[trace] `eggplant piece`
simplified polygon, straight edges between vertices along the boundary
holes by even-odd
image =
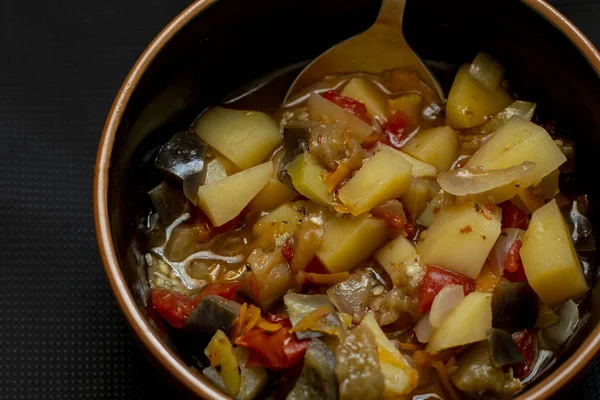
[[[306,295],[294,293],[289,293],[284,296],[284,301],[293,327],[296,328],[303,319],[311,313],[321,308],[325,307],[330,312],[324,317],[315,322],[314,326],[314,330],[299,331],[295,331],[296,335],[300,339],[304,339],[317,337],[321,337],[325,333],[333,334],[339,337],[344,329],[342,322],[332,303],[327,295]]]
[[[277,175],[279,180],[291,187],[293,187],[291,180],[287,172],[287,165],[295,159],[300,154],[309,150],[308,142],[310,137],[310,132],[308,126],[304,127],[284,127],[283,138],[283,145],[284,153],[278,168]]]
[[[172,187],[165,181],[164,181],[148,192],[155,211],[159,216],[159,225],[163,228],[170,226],[175,220],[184,214],[190,212],[191,206],[183,192]]]
[[[182,330],[188,333],[205,335],[211,338],[219,328],[227,333],[231,328],[235,320],[239,316],[240,306],[238,303],[226,299],[217,295],[210,295],[205,297],[197,304],[192,312],[188,317],[183,325]]]
[[[369,272],[365,271],[360,271],[351,275],[351,277],[345,281],[337,284],[328,289],[327,293],[333,303],[339,311],[348,314],[352,316],[355,323],[360,322],[364,316],[369,298],[373,287],[377,282],[372,278]]]
[[[512,334],[515,332],[533,327],[535,324],[539,314],[539,303],[537,295],[529,285],[525,282],[504,282],[497,285],[494,291],[492,299],[492,327],[503,329]]]
[[[207,150],[207,145],[195,135],[184,132],[179,132],[172,137],[169,141],[162,146],[155,160],[155,167],[168,176],[180,182],[189,177],[196,174],[201,174],[204,168],[205,161]]]
[[[334,353],[319,339],[313,338],[308,345],[304,360],[304,365],[301,374],[294,387],[287,397],[287,400],[333,400],[337,399],[337,381],[335,373],[335,367],[336,361]]]
[[[488,336],[488,343],[490,347],[490,352],[492,363],[497,367],[502,367],[506,365],[519,363],[526,360],[510,334],[503,330],[495,328],[492,328]]]

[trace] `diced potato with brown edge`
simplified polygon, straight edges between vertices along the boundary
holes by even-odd
[[[304,204],[306,202],[301,201],[293,203],[285,203],[257,221],[253,227],[253,234],[258,237],[267,233],[272,233],[276,236],[280,236],[286,234],[292,237],[305,216],[303,212]]]
[[[438,172],[448,171],[458,156],[458,137],[452,128],[447,126],[424,130],[419,132],[402,147],[402,151],[422,161],[435,167]]]
[[[215,226],[220,226],[236,217],[260,191],[264,188],[271,178],[273,168],[271,161],[265,163],[222,179],[218,181],[203,185],[198,188],[198,205],[208,217]]]
[[[412,165],[408,162],[397,152],[390,148],[383,148],[369,159],[364,161],[363,165],[358,171],[338,192],[339,198],[353,215],[359,215],[382,203],[387,200],[398,198],[407,191],[410,186]]]
[[[307,108],[311,120],[319,122],[330,123],[337,121],[345,123],[345,127],[349,130],[352,137],[361,142],[373,133],[374,129],[364,121],[316,93],[312,93],[309,98]]]
[[[240,388],[241,378],[237,359],[233,347],[226,334],[222,330],[217,330],[205,350],[205,353],[210,362],[211,367],[215,368],[221,379],[228,394],[234,397],[238,394]]]
[[[502,169],[516,166],[526,161],[534,162],[535,166],[520,177],[518,181],[503,187],[494,190],[494,192],[502,192],[501,196],[493,194],[498,202],[508,199],[518,194],[520,190],[525,188],[537,182],[555,170],[566,161],[566,158],[544,128],[522,118],[514,116],[499,129],[467,162],[466,167],[480,166],[489,170],[496,169]]]
[[[412,165],[411,175],[416,178],[436,178],[438,173],[436,168],[433,166],[417,159],[402,151],[394,149],[391,147],[384,144],[378,143],[375,148],[375,153],[384,149],[390,149],[395,151],[398,153],[407,161]]]
[[[364,215],[354,219],[341,218],[332,216],[328,217],[322,243],[316,254],[319,259],[330,273],[342,272],[350,270],[360,262],[367,258],[386,240],[388,233],[387,223],[382,220],[368,217]]]
[[[406,359],[387,337],[378,324],[371,310],[362,321],[360,325],[365,327],[373,333],[375,340],[382,374],[384,375],[384,399],[394,399],[408,394],[416,387],[419,381],[419,376],[418,371],[409,364]]]
[[[492,311],[491,307],[492,293],[474,292],[466,296],[449,314],[444,320],[439,328],[434,331],[425,350],[434,354],[440,351],[447,349],[477,342],[486,339],[488,332],[492,327]]]
[[[434,217],[432,225],[422,235],[417,246],[417,251],[425,265],[436,265],[473,279],[477,278],[484,263],[501,232],[501,210],[495,206],[485,205],[477,203],[466,203],[458,205],[447,205]]]
[[[529,227],[526,232],[520,253],[526,275],[529,283],[547,307],[555,307],[569,299],[576,299],[582,296],[588,288],[581,265],[573,244],[569,228],[564,220],[555,200],[554,200],[535,211],[532,215]]]
[[[204,113],[194,124],[194,130],[197,135],[208,144],[231,161],[239,168],[243,170],[257,165],[265,161],[282,142],[282,136],[277,124],[271,117],[264,113],[256,111],[245,111],[233,110],[220,107],[213,107]]]
[[[404,209],[413,220],[421,215],[421,214],[431,199],[438,193],[440,188],[436,181],[416,178],[413,177],[409,190],[401,197],[401,201],[404,206]]]
[[[373,82],[361,77],[355,77],[348,82],[341,93],[341,95],[346,96],[363,103],[366,107],[368,113],[371,117],[375,117],[381,120],[385,120],[386,114],[386,100],[381,91]]]
[[[402,112],[408,116],[413,122],[418,122],[420,119],[422,111],[422,103],[423,101],[421,95],[416,93],[408,93],[396,98],[388,100],[388,109],[391,114],[398,112]]]
[[[328,191],[327,186],[323,179],[325,170],[322,166],[312,159],[308,152],[304,152],[296,157],[287,167],[287,171],[292,181],[293,186],[299,193],[318,204],[323,205],[333,204],[334,200],[332,194]]]
[[[495,115],[500,112],[515,100],[507,93],[505,89],[500,86],[493,88],[488,88],[476,79],[470,73],[470,64],[464,64],[459,70],[455,78],[449,94],[446,109],[446,121],[452,128],[459,129],[469,128],[484,124],[490,117]]]
[[[298,195],[292,188],[276,179],[272,178],[269,182],[250,203],[249,206],[250,210],[258,211],[271,210],[285,203],[293,200]]]
[[[375,253],[375,258],[378,262],[386,271],[390,276],[395,286],[400,286],[406,283],[405,265],[412,264],[419,262],[419,257],[412,242],[403,236],[398,236],[381,248]]]

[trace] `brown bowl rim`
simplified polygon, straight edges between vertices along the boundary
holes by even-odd
[[[147,47],[127,76],[113,103],[103,129],[99,144],[94,172],[93,203],[94,218],[97,241],[104,269],[111,289],[120,308],[139,341],[149,350],[151,356],[165,368],[180,382],[195,394],[207,399],[224,400],[230,398],[214,388],[208,381],[194,373],[166,344],[150,325],[137,305],[120,269],[111,232],[108,208],[108,193],[109,173],[112,150],[116,133],[126,107],[134,90],[148,67],[167,42],[190,21],[216,0],[196,0],[167,25]],[[598,325],[571,356],[551,374],[518,397],[517,400],[548,398],[576,376],[593,358],[600,349],[600,325]],[[551,23],[573,43],[600,78],[600,53],[578,28],[553,7],[543,0],[520,0]]]

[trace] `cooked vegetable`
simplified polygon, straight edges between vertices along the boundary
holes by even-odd
[[[274,239],[279,236],[286,235],[289,237],[293,236],[297,228],[305,217],[306,207],[305,202],[299,201],[300,202],[287,203],[280,206],[259,220],[253,227],[253,234],[258,237],[265,235],[271,235]]]
[[[375,254],[375,258],[378,262],[386,271],[390,276],[394,285],[399,286],[406,283],[407,279],[406,272],[406,266],[420,262],[419,261],[419,257],[413,244],[403,236],[398,236],[387,244],[379,249]]]
[[[516,115],[525,120],[531,121],[536,108],[536,104],[529,102],[520,100],[516,100],[484,125],[478,129],[478,133],[483,134],[490,134],[495,132],[511,118]]]
[[[359,215],[385,201],[399,197],[407,191],[410,185],[412,165],[408,162],[396,151],[388,147],[383,148],[363,164],[362,168],[339,190],[339,198],[348,208],[353,215]]]
[[[263,211],[275,209],[285,203],[292,201],[298,194],[291,188],[285,184],[277,180],[272,178],[267,184],[254,198],[249,204],[248,206],[250,210]]]
[[[431,324],[430,318],[430,314],[428,312],[417,322],[413,330],[417,339],[421,343],[427,343],[431,337],[434,329]]]
[[[251,330],[235,341],[237,345],[248,348],[251,351],[246,364],[249,367],[262,367],[273,370],[281,370],[286,369],[301,362],[304,354],[307,348],[307,342],[298,340],[288,329],[284,327],[274,332],[266,331],[259,328]]]
[[[230,176],[221,180],[201,186],[198,190],[198,204],[211,221],[216,226],[220,226],[228,222],[240,214],[252,199],[267,185],[273,172],[273,165],[270,161],[265,163]]]
[[[321,245],[323,240],[324,232],[325,219],[322,212],[309,214],[302,222],[299,226],[294,235],[294,253],[291,260],[290,265],[292,272],[303,271],[315,257],[316,252]]]
[[[479,64],[475,62],[471,65],[464,64],[459,70],[455,78],[448,96],[446,108],[446,120],[449,125],[457,129],[468,128],[481,125],[491,116],[495,115],[512,103],[513,99],[500,84],[497,80],[503,78],[497,63],[485,63]]]
[[[385,240],[387,236],[387,225],[384,221],[363,215],[353,219],[349,219],[334,217],[328,218],[321,247],[317,251],[316,255],[330,273],[340,272],[349,270],[372,254]]]
[[[546,328],[542,331],[544,338],[552,342],[556,346],[562,345],[572,335],[579,320],[579,311],[577,306],[573,300],[569,299],[558,310],[558,315],[559,319],[557,323]]]
[[[374,129],[360,118],[347,111],[333,102],[316,93],[314,93],[309,96],[307,108],[309,115],[312,120],[317,122],[332,123],[336,121],[342,122],[350,132],[353,138],[357,139],[360,143],[374,132]]]
[[[215,369],[217,373],[220,377],[226,392],[232,396],[237,396],[240,388],[241,377],[237,359],[233,347],[226,334],[222,330],[217,330],[205,350],[205,353],[209,360],[211,367]]]
[[[487,170],[483,167],[477,166],[465,167],[450,171],[440,173],[438,177],[438,182],[443,190],[453,195],[462,196],[485,193],[497,188],[502,187],[517,181],[529,171],[535,167],[535,163],[527,161],[517,165],[505,169],[491,170]]]
[[[569,299],[576,299],[583,295],[588,289],[577,254],[574,247],[569,230],[555,201],[554,200],[533,213],[529,227],[526,232],[520,254],[528,281],[537,294],[546,305],[553,307]]]
[[[432,328],[439,328],[448,315],[465,297],[465,288],[461,285],[451,284],[443,287],[435,297],[432,303],[429,317]]]
[[[427,345],[426,350],[431,353],[436,353],[442,350],[477,342],[485,339],[489,330],[492,326],[492,312],[491,305],[492,295],[488,293],[474,292],[466,296],[445,319],[440,327],[435,330]]]
[[[467,162],[466,167],[477,166],[483,167],[489,170],[513,167],[527,161],[535,163],[534,167],[530,169],[516,181],[504,188],[500,188],[494,195],[497,203],[508,199],[519,193],[521,189],[530,186],[548,175],[566,161],[565,157],[549,135],[543,128],[517,116],[513,116],[510,120],[503,125]]]
[[[527,283],[523,282],[512,283],[508,282],[501,282],[496,287],[493,293],[492,306],[493,322],[493,326],[507,331],[510,333],[530,328],[534,326],[538,317],[539,311],[539,306],[537,297],[535,293]]]
[[[418,218],[417,221],[418,224],[426,227],[430,227],[433,222],[435,215],[439,213],[443,204],[443,195],[440,193],[427,203],[427,205]]]
[[[248,258],[248,263],[253,271],[254,275],[252,276],[250,284],[251,290],[250,294],[254,301],[264,310],[270,308],[273,304],[282,299],[283,296],[292,285],[292,276],[290,268],[284,259],[280,259],[276,262],[272,262],[272,256],[267,256],[266,265],[262,265],[262,257]],[[281,255],[281,252],[276,250],[271,254]]]
[[[148,193],[155,211],[159,218],[161,227],[165,228],[169,226],[178,218],[182,215],[189,212],[190,208],[190,204],[181,191],[176,190],[165,181],[155,187],[150,191]]]
[[[342,95],[359,101],[365,105],[369,115],[375,117],[381,121],[385,120],[386,112],[386,100],[383,96],[381,90],[377,87],[371,81],[361,77],[354,77],[345,86],[341,93]]]
[[[392,398],[408,394],[412,390],[417,386],[419,379],[417,370],[410,366],[405,358],[386,336],[379,326],[372,312],[369,311],[359,326],[367,328],[373,334],[376,344],[381,371],[384,377],[384,398]]]
[[[292,390],[287,396],[287,400],[336,400],[338,390],[335,372],[336,359],[334,353],[319,339],[313,338],[308,344],[304,359],[304,365],[301,374]]]
[[[175,227],[172,231],[168,241],[164,248],[164,253],[168,260],[178,262],[183,261],[192,254],[206,247],[206,243],[213,239],[216,234],[215,230],[207,222],[195,221],[185,221]]]
[[[530,212],[532,212],[540,208],[554,198],[560,192],[559,187],[559,177],[560,173],[558,169],[546,176],[537,183],[519,192],[519,197],[527,207]]]
[[[225,158],[221,156],[217,155],[212,159],[206,165],[205,171],[203,179],[203,183],[206,184],[214,182],[222,179],[233,173],[238,172],[237,168],[229,161]]]
[[[520,240],[522,243],[525,233],[522,229],[514,228],[503,229],[494,246],[489,256],[490,265],[494,272],[499,276],[503,274],[506,259],[509,252],[513,247],[516,240]],[[503,220],[505,215],[503,214]]]
[[[350,315],[354,322],[359,322],[363,319],[366,309],[368,300],[372,289],[376,282],[367,271],[360,271],[351,275],[350,278],[333,286],[327,290],[327,293],[333,303],[340,312]]]
[[[289,293],[284,296],[284,302],[290,318],[294,332],[299,339],[303,339],[311,337],[319,337],[325,334],[340,336],[343,330],[343,325],[330,299],[327,295],[306,295],[294,293]],[[314,312],[319,311],[319,313]]]
[[[361,325],[351,330],[345,337],[336,350],[336,364],[335,371],[339,384],[339,395],[341,400],[360,399],[378,399],[382,398],[384,391],[384,376],[378,358],[378,353],[375,336],[368,327]]]
[[[323,180],[325,169],[318,164],[310,157],[309,153],[305,152],[295,158],[287,167],[287,171],[292,180],[294,188],[301,194],[318,204],[323,205],[333,204],[333,195],[328,191],[326,183]]]
[[[412,178],[410,187],[406,193],[401,198],[403,204],[408,214],[413,218],[420,216],[425,209],[432,198],[436,196],[440,188],[438,184],[434,181],[416,178]]]
[[[437,178],[437,172],[436,168],[432,165],[426,163],[402,151],[398,150],[393,150],[400,155],[407,161],[412,165],[411,174],[414,178]],[[374,151],[377,152],[384,150],[388,150],[391,148],[388,146],[380,143],[375,146]]]
[[[205,166],[206,150],[206,145],[197,137],[186,132],[180,132],[175,135],[166,143],[161,148],[155,160],[155,167],[162,172],[180,181],[182,181],[192,175],[201,174]]]
[[[252,400],[256,398],[267,384],[269,378],[265,370],[259,367],[250,367],[246,365],[249,356],[249,352],[246,348],[240,347],[236,347],[234,351],[238,360],[241,377],[240,389],[237,395],[237,399],[242,400]]]
[[[460,205],[446,206],[434,219],[432,224],[427,231],[422,234],[421,239],[417,245],[417,251],[421,257],[423,263],[427,265],[436,265],[453,271],[473,279],[477,277],[490,251],[501,232],[500,212],[497,207],[486,204],[482,205],[478,203],[466,203]]]
[[[388,100],[387,108],[393,113],[398,112],[402,112],[414,121],[419,121],[422,111],[422,106],[423,100],[421,95],[417,93],[408,93],[400,96],[396,98]]]
[[[183,330],[189,333],[205,335],[213,335],[218,329],[228,332],[231,328],[239,313],[240,307],[238,303],[228,300],[216,294],[211,294],[202,298],[193,309],[182,326]]]
[[[255,111],[243,111],[227,109],[220,107],[213,107],[204,113],[196,122],[193,129],[198,136],[205,142],[235,164],[239,168],[243,170],[253,167],[264,162],[269,156],[282,142],[282,137],[278,127],[274,120],[266,114]]]
[[[432,305],[434,300],[440,291],[445,287],[451,285],[457,285],[463,287],[464,297],[475,290],[475,283],[474,281],[452,271],[449,271],[436,266],[429,266],[425,275],[423,278],[419,294],[419,311],[423,313],[429,311]]]
[[[456,132],[448,126],[434,128],[423,130],[419,132],[408,141],[402,148],[404,152],[422,161],[435,167],[438,172],[448,171],[458,156],[458,138]]]
[[[492,328],[488,336],[488,341],[491,351],[491,359],[494,366],[501,367],[512,364],[516,364],[525,361],[525,358],[510,334],[503,330],[502,329]]]

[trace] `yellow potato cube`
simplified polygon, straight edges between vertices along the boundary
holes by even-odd
[[[384,144],[378,143],[375,148],[375,152],[378,152],[384,149],[390,149],[398,153],[407,161],[412,165],[411,175],[416,178],[436,178],[438,173],[436,168],[432,165],[426,163],[417,159],[402,151],[393,148]]]
[[[378,262],[386,271],[390,276],[395,286],[400,286],[406,283],[406,266],[412,264],[419,263],[419,257],[412,242],[407,239],[403,236],[398,236],[381,248],[375,253],[375,258]]]
[[[387,223],[382,220],[368,217],[364,215],[354,219],[341,218],[332,216],[328,218],[324,233],[322,245],[317,251],[316,255],[330,273],[342,272],[350,270],[360,262],[366,259],[386,240],[388,233]]]
[[[529,283],[544,303],[550,307],[555,307],[569,299],[576,299],[582,296],[588,289],[581,265],[573,244],[569,228],[564,220],[555,200],[533,212],[529,227],[526,232],[520,253],[526,275]]]
[[[466,296],[449,314],[443,321],[440,327],[434,331],[425,350],[434,354],[442,350],[477,342],[486,339],[488,332],[492,327],[492,311],[491,307],[492,293],[473,292]]]
[[[501,232],[501,210],[494,206],[484,205],[477,203],[465,203],[465,204],[445,206],[434,218],[433,222],[427,231],[423,232],[417,247],[417,251],[425,265],[436,265],[473,279],[477,278],[484,263]]]
[[[402,151],[422,161],[435,167],[438,172],[448,171],[458,156],[458,137],[452,128],[446,126],[424,130],[419,132],[402,147]]]
[[[376,117],[380,120],[385,120],[386,112],[386,100],[381,91],[373,82],[361,77],[355,77],[348,82],[340,94],[361,102],[366,106],[368,114],[372,117]]]
[[[408,192],[401,197],[401,201],[407,214],[413,219],[419,217],[425,209],[432,198],[436,196],[440,189],[436,181],[416,178],[413,177]]]
[[[398,198],[407,191],[410,185],[412,165],[408,162],[396,151],[388,147],[383,148],[369,159],[364,161],[363,165],[359,170],[338,192],[339,198],[354,216],[365,212],[387,200]]]
[[[305,204],[307,202],[300,201],[298,202],[284,204],[275,209],[255,223],[253,227],[253,234],[258,237],[267,233],[271,233],[275,236],[279,236],[285,234],[289,236],[293,236],[298,226],[304,218]]]
[[[326,183],[323,180],[325,169],[310,157],[309,153],[305,152],[296,157],[287,167],[287,171],[292,181],[293,186],[299,193],[318,204],[323,205],[333,204],[334,200],[332,194],[328,191]]]
[[[254,211],[258,211],[271,210],[283,204],[293,200],[298,195],[292,188],[276,179],[271,178],[269,182],[249,204],[249,208]]]
[[[248,204],[267,184],[271,178],[273,170],[273,165],[270,161],[214,182],[200,186],[198,189],[198,205],[208,217],[215,226],[220,226],[236,217]]]
[[[199,137],[242,170],[255,166],[265,161],[282,142],[282,136],[276,122],[269,116],[261,112],[232,110],[220,107],[213,107],[204,113],[194,124],[194,131]]]
[[[408,116],[412,121],[417,122],[419,121],[421,116],[422,110],[422,105],[423,101],[421,95],[416,93],[407,93],[409,94],[404,94],[397,98],[388,100],[388,109],[392,115],[394,112],[402,112]]]

